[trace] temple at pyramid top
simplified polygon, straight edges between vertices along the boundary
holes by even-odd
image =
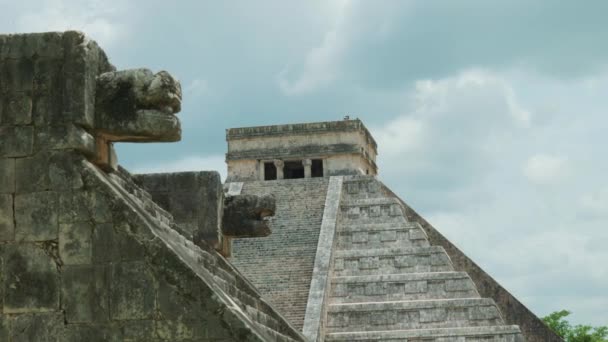
[[[226,158],[228,169],[228,181],[269,180],[321,177],[340,175],[376,175],[378,171],[376,163],[377,145],[371,134],[359,119],[350,120],[347,116],[344,120],[308,123],[247,127],[226,129],[226,138],[229,146]]]

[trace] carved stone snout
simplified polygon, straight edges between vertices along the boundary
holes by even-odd
[[[271,232],[269,225],[269,218],[275,214],[276,206],[275,198],[271,195],[258,196],[252,195],[237,195],[224,198],[224,207],[222,223],[222,233],[224,236],[237,238],[254,237],[261,237],[268,236]]]
[[[181,140],[181,126],[175,114],[181,110],[181,103],[182,95],[180,83],[166,71],[161,71],[155,74],[147,69],[131,69],[104,73],[98,76],[96,88],[95,125],[96,131],[104,135],[107,141],[153,142],[176,141]]]

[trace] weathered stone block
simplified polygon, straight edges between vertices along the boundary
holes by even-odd
[[[381,216],[381,207],[379,206],[372,206],[370,207],[369,208],[369,217],[377,217]]]
[[[115,325],[93,325],[67,324],[65,330],[63,342],[80,342],[84,341],[89,342],[127,342],[121,338],[119,328]]]
[[[47,58],[38,58],[34,64],[34,69],[33,92],[36,96],[45,95],[61,100],[63,84],[63,72],[62,68],[63,64],[63,59]],[[48,119],[59,119],[61,117],[53,116]],[[46,121],[46,119],[38,118],[43,120]]]
[[[15,158],[0,158],[0,193],[15,193]]]
[[[453,292],[454,291],[466,291],[471,289],[473,287],[469,285],[469,283],[467,279],[455,279],[451,280],[446,280],[445,283],[445,291]]]
[[[121,334],[123,341],[127,342],[132,341],[152,341],[156,337],[155,330],[155,320],[141,320],[139,321],[126,321],[121,324],[120,328]]]
[[[63,223],[59,225],[59,254],[63,262],[67,265],[90,264],[92,261],[92,243],[93,227],[90,222],[75,222],[73,223]]]
[[[403,214],[402,209],[401,211],[401,206],[397,204],[394,204],[390,206],[389,211],[389,215],[392,216],[402,216]]]
[[[25,158],[20,158],[16,160],[15,171],[16,169],[16,191],[22,193],[46,190],[49,188],[48,171],[48,163],[47,154],[39,153],[34,156]]]
[[[7,92],[31,92],[33,88],[33,83],[34,67],[33,60],[28,58],[20,58],[18,59],[5,59],[0,66],[0,78],[2,78],[1,84],[3,88],[0,91]]]
[[[93,191],[87,193],[87,201],[90,213],[93,220],[97,223],[101,223],[112,222],[112,211],[110,207],[111,199],[106,195],[102,193]]]
[[[358,207],[352,207],[347,209],[347,217],[350,219],[354,219],[359,218],[360,214],[360,208]]]
[[[26,126],[6,126],[4,127],[0,127],[0,137],[3,141],[0,145],[0,157],[21,157],[30,155],[33,151],[33,128]]]
[[[49,253],[42,247],[32,244],[20,244],[16,245],[7,245],[5,249],[4,276],[3,288],[4,292],[4,313],[42,312],[47,311],[54,311],[59,309],[60,288],[59,283],[59,273],[57,269],[57,263],[52,256],[52,247],[46,246]]]
[[[36,151],[49,150],[74,149],[87,155],[93,155],[95,152],[95,140],[92,135],[87,132],[82,128],[71,124],[67,124],[62,126],[47,126],[36,128],[36,139],[34,148]]]
[[[111,320],[117,320],[150,319],[154,315],[155,302],[154,280],[145,263],[141,262],[125,262],[112,265],[111,280],[112,287],[110,296]]]
[[[359,193],[359,183],[355,182],[351,182],[346,184],[348,194],[355,194]]]
[[[6,244],[0,244],[0,318],[1,316],[3,311],[4,305],[4,279],[5,277],[3,265],[4,265],[5,253],[4,254]]]
[[[217,172],[180,172],[178,173],[152,174],[135,175],[134,180],[150,193],[154,201],[172,214],[177,224],[186,230],[191,235],[206,241],[213,246],[217,246],[223,202],[223,193],[221,179]]]
[[[22,193],[49,190],[68,190],[81,188],[83,184],[82,178],[78,168],[83,157],[72,152],[54,151],[47,151],[38,153],[32,157],[20,158],[16,161],[16,191]]]
[[[47,94],[39,94],[33,99],[32,108],[32,115],[34,123],[37,126],[50,125],[67,121],[67,119],[63,117],[62,108],[62,98],[52,93]]]
[[[0,194],[0,241],[9,241],[14,240],[15,236],[14,218],[13,209],[13,195],[9,194]]]
[[[113,225],[110,223],[97,223],[93,231],[92,240],[92,262],[96,264],[113,262],[120,260],[119,255],[119,241],[116,240]]]
[[[96,85],[96,77],[101,73],[114,70],[113,66],[110,65],[104,52],[97,45],[94,41],[88,40],[82,32],[70,31],[63,34],[66,63],[64,65],[65,77],[63,103],[63,116],[69,119],[75,123],[87,127],[92,127],[94,122]]]
[[[34,57],[34,55],[41,57],[50,57],[59,58],[63,57],[62,37],[63,33],[59,32],[46,32],[44,33],[39,33],[17,34],[0,36],[0,40],[4,40],[4,45],[0,44],[0,59],[9,58]]]
[[[57,151],[59,152],[50,153],[49,162],[49,182],[50,188],[54,190],[67,189],[77,189],[82,187],[83,183],[81,175],[78,169],[79,164],[83,158],[75,153],[66,153]]]
[[[17,93],[7,96],[1,101],[0,106],[0,124],[5,125],[22,125],[31,123],[32,117],[32,100],[29,95],[21,93]]]
[[[2,315],[0,312],[0,341],[9,341],[9,327],[8,316]]]
[[[390,230],[386,231],[381,231],[380,234],[380,241],[384,242],[389,241],[396,241],[397,239],[397,234],[395,230]]]
[[[92,220],[89,210],[87,192],[80,190],[76,190],[72,191],[60,192],[59,197],[58,223],[66,223],[88,221]]]
[[[487,320],[498,319],[500,316],[496,307],[494,306],[473,306],[468,309],[468,316],[469,320]]]
[[[135,229],[131,225],[124,223],[115,224],[114,231],[114,242],[115,240],[113,256],[117,260],[128,262],[129,261],[140,261],[144,259],[145,255],[145,250],[142,244],[138,241],[136,239],[134,234],[132,234],[131,229]]]
[[[10,318],[10,327],[12,342],[29,342],[33,341],[48,342],[56,342],[63,341],[64,326],[63,315],[59,312],[54,312],[50,313],[43,313],[16,315]]]
[[[58,236],[58,224],[59,194],[55,192],[38,192],[26,194],[17,194],[15,197],[15,217],[16,221],[15,234],[16,240],[23,241],[35,241],[56,240]]]
[[[191,300],[192,294],[190,293],[184,293],[184,290],[171,285],[164,281],[160,281],[158,291],[158,309],[160,314],[167,319],[188,319],[192,320],[206,316],[208,308],[201,306],[199,302]],[[192,288],[187,290],[193,291],[196,286]]]
[[[202,324],[199,322],[195,322],[177,319],[173,320],[162,320],[156,321],[156,334],[160,339],[168,341],[174,341],[191,340],[195,337],[195,333],[194,328],[197,324]]]
[[[66,319],[68,323],[102,323],[109,321],[109,301],[108,292],[110,287],[108,269],[106,266],[99,266],[79,265],[77,266],[65,266],[62,270],[62,308],[65,312]]]

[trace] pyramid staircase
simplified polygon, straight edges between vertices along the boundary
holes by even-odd
[[[518,326],[505,325],[498,308],[492,299],[480,297],[475,285],[466,273],[455,271],[450,259],[442,247],[430,246],[426,234],[419,224],[407,221],[398,200],[382,193],[380,183],[373,177],[358,176],[345,178],[336,232],[336,241],[332,258],[333,268],[331,273],[324,326],[325,341],[445,342],[449,341],[466,342],[476,341],[493,342],[516,342],[525,341]]]

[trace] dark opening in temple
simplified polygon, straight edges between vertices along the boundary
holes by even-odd
[[[289,179],[304,178],[305,174],[304,173],[304,167],[302,163],[303,162],[299,160],[297,161],[286,161],[284,164],[284,177],[285,179]]]
[[[265,162],[264,165],[264,179],[267,180],[276,180],[277,178],[277,171],[276,167],[273,162]]]
[[[311,171],[311,177],[323,177],[323,163],[322,159],[314,159],[312,160]]]

